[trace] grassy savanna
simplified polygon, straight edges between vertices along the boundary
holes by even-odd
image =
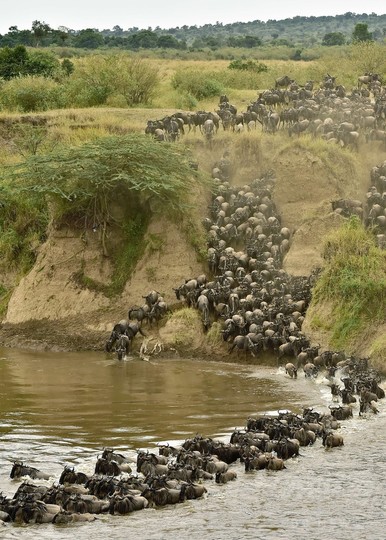
[[[340,47],[320,48],[320,54],[307,61],[273,59],[246,49],[240,52],[239,60],[252,60],[251,70],[230,69],[230,59],[176,59],[152,57],[149,51],[136,53],[130,52],[102,51],[72,58],[74,71],[67,76],[62,72],[50,78],[31,76],[17,78],[0,83],[0,110],[24,112],[62,108],[71,108],[105,106],[118,107],[150,107],[162,109],[211,110],[218,105],[212,99],[225,92],[236,106],[241,107],[256,99],[257,93],[274,86],[275,79],[286,74],[301,84],[313,79],[316,87],[327,73],[336,76],[338,84],[343,84],[349,92],[357,83],[357,77],[367,71],[386,74],[385,44],[372,42]],[[265,68],[261,71],[253,68],[260,65]]]

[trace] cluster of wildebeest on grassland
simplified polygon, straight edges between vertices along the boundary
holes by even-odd
[[[0,525],[6,521],[21,524],[48,523],[63,524],[94,521],[99,514],[124,515],[143,509],[166,506],[204,497],[208,483],[224,484],[237,478],[237,472],[228,467],[237,462],[243,464],[245,472],[259,470],[278,471],[286,468],[285,461],[299,456],[300,448],[314,444],[319,438],[326,449],[343,446],[343,437],[335,431],[340,427],[339,422],[353,417],[352,403],[359,397],[360,408],[358,413],[378,412],[374,403],[385,396],[378,373],[369,367],[367,360],[351,357],[335,364],[331,363],[326,375],[330,382],[333,401],[342,398],[343,404],[331,404],[329,413],[319,413],[310,408],[304,409],[302,415],[287,411],[279,411],[277,415],[263,415],[248,418],[245,429],[235,429],[227,443],[198,435],[183,442],[181,446],[159,445],[158,452],[138,451],[135,460],[107,448],[97,459],[93,475],[75,471],[73,467],[66,466],[57,481],[48,486],[50,475],[34,467],[15,462],[9,475],[16,480],[24,479],[11,499],[0,492]],[[345,386],[341,389],[334,374],[340,368],[341,380]],[[43,485],[37,481],[45,480]]]
[[[232,130],[239,133],[245,130],[252,131],[260,124],[263,131],[273,134],[282,129],[287,129],[289,136],[305,133],[357,150],[361,139],[368,141],[381,141],[386,150],[386,87],[382,85],[381,77],[374,73],[368,73],[358,78],[358,86],[348,93],[343,85],[336,84],[336,77],[327,74],[316,89],[313,81],[307,81],[303,86],[286,76],[277,79],[274,88],[259,93],[257,100],[249,104],[246,111],[240,112],[230,102],[226,95],[221,96],[217,111],[176,112],[159,120],[148,120],[144,133],[151,134],[159,141],[176,141],[187,131],[199,129],[210,143],[222,124],[223,130]]]

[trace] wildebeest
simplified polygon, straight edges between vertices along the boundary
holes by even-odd
[[[293,124],[288,128],[288,132],[289,136],[293,136],[291,135],[296,134],[300,137],[300,133],[304,133],[310,125],[310,121],[308,119],[305,119],[298,121]]]
[[[141,306],[135,306],[131,307],[128,311],[128,319],[131,320],[137,320],[138,322],[142,322],[148,318],[148,315],[151,309],[147,303]]]
[[[29,476],[33,479],[41,479],[48,480],[50,477],[50,475],[42,472],[36,468],[24,465],[22,462],[16,461],[11,469],[10,478],[19,478],[23,476]]]
[[[130,341],[129,337],[125,334],[121,334],[117,340],[115,345],[115,349],[117,354],[118,360],[122,360],[123,358],[129,354],[130,346]]]
[[[285,372],[292,378],[297,378],[297,369],[294,364],[289,362],[285,366]]]
[[[286,468],[284,464],[284,460],[273,455],[268,458],[267,469],[270,470],[278,471],[279,470],[286,469]]]
[[[127,320],[123,319],[114,325],[114,326],[109,338],[106,343],[105,345],[105,349],[108,353],[112,351],[115,344],[120,335],[125,334],[126,334],[129,324]]]
[[[74,468],[72,467],[66,466],[62,472],[60,477],[59,480],[59,484],[85,484],[89,478],[86,474],[79,472],[75,472]]]
[[[205,137],[208,142],[211,142],[212,139],[215,131],[215,125],[212,119],[206,119],[203,125],[203,132]]]
[[[287,88],[290,84],[294,82],[293,78],[292,80],[288,75],[285,75],[275,80],[275,88]]]
[[[220,472],[216,473],[215,479],[216,483],[226,483],[230,481],[235,480],[237,477],[237,473],[234,471],[229,470],[225,472]]]
[[[326,432],[323,436],[322,444],[327,448],[331,448],[341,446],[344,444],[342,435],[330,432]]]
[[[337,420],[345,420],[352,417],[353,415],[352,409],[350,406],[346,405],[345,406],[333,407],[330,406],[331,415]]]
[[[198,298],[196,303],[196,307],[200,313],[201,315],[201,319],[205,330],[208,330],[210,326],[209,309],[209,301],[207,296],[203,294],[201,294]]]

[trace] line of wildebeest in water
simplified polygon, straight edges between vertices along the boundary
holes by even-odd
[[[12,498],[0,493],[0,525],[8,521],[18,524],[52,523],[61,525],[77,522],[89,522],[95,520],[99,514],[125,515],[135,511],[172,505],[204,497],[210,485],[227,483],[237,479],[237,471],[229,467],[237,462],[241,463],[246,473],[259,470],[278,471],[286,469],[286,461],[300,456],[301,447],[311,446],[319,439],[326,449],[343,446],[343,436],[335,431],[340,427],[340,421],[350,419],[353,415],[352,403],[359,397],[361,414],[367,411],[378,412],[374,403],[385,396],[378,373],[369,367],[367,360],[351,357],[336,364],[332,361],[326,375],[330,382],[333,401],[342,398],[343,405],[330,405],[329,413],[321,413],[306,407],[301,414],[279,410],[277,415],[263,415],[247,418],[245,429],[235,429],[227,443],[200,435],[187,439],[180,446],[158,445],[158,452],[138,451],[136,459],[132,459],[110,448],[105,448],[95,463],[94,474],[88,475],[66,465],[57,480],[48,486],[51,475],[21,462],[14,462],[9,476],[16,481],[22,481]],[[333,374],[339,366],[344,389],[340,389]]]
[[[145,133],[153,135],[157,140],[173,142],[178,140],[188,131],[199,129],[210,144],[222,124],[223,130],[238,132],[255,130],[260,124],[262,131],[273,134],[282,129],[287,129],[289,136],[306,133],[323,138],[330,143],[334,143],[357,150],[361,139],[367,141],[380,141],[386,150],[386,87],[382,85],[381,77],[373,72],[358,77],[358,86],[348,93],[343,85],[336,83],[336,77],[326,74],[316,89],[314,81],[308,81],[302,86],[288,76],[281,77],[275,81],[275,87],[259,93],[257,99],[249,104],[246,111],[239,112],[226,95],[221,96],[216,111],[198,111],[192,112],[178,111],[161,119],[147,121]]]

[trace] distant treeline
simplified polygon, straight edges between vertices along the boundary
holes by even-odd
[[[280,20],[241,22],[226,24],[219,23],[200,26],[190,25],[167,29],[155,28],[141,29],[134,27],[125,30],[117,24],[111,29],[100,30],[88,28],[76,31],[63,26],[53,29],[47,23],[34,20],[30,29],[19,30],[16,26],[11,26],[6,34],[0,36],[0,47],[13,47],[18,45],[47,47],[60,46],[93,49],[113,47],[132,50],[145,49],[192,49],[209,48],[213,50],[224,47],[254,48],[265,45],[299,47],[308,47],[316,45],[343,45],[362,37],[366,39],[383,42],[386,38],[386,15],[366,14],[357,14],[348,12],[343,15],[315,17],[296,17]],[[367,32],[356,36],[355,31],[359,27]]]

